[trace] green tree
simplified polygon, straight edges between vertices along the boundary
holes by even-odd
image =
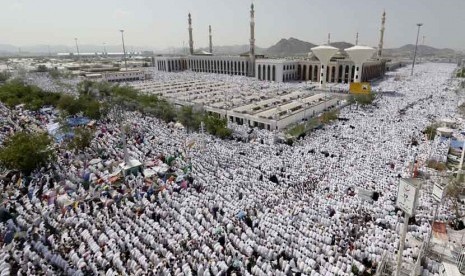
[[[9,107],[13,107],[19,104],[25,104],[27,109],[36,110],[40,109],[44,106],[56,106],[59,100],[60,96],[59,94],[46,92],[35,86],[28,85],[24,84],[21,80],[15,79],[6,83],[0,87],[0,101],[4,103]]]
[[[59,70],[57,69],[52,69],[50,70],[49,71],[49,76],[54,79],[59,79],[61,76],[61,74]]]
[[[110,83],[106,82],[96,82],[98,83],[94,83],[94,87],[96,88],[98,92],[100,97],[102,98],[107,97],[111,95],[112,86]]]
[[[91,95],[93,94],[94,82],[93,82],[89,80],[85,80],[81,82],[77,85],[77,86],[78,93],[81,95]]]
[[[18,132],[6,140],[0,150],[0,164],[8,169],[17,169],[28,175],[34,170],[43,166],[45,166],[51,161],[55,160],[55,155],[52,147],[52,139],[45,133],[36,133]]]
[[[80,101],[76,99],[71,95],[65,94],[63,94],[60,98],[57,105],[59,109],[60,109],[68,114],[66,115],[75,115],[82,111],[85,107],[83,101]]]
[[[337,110],[331,110],[333,111],[328,111],[323,113],[320,118],[321,122],[321,123],[326,124],[331,122],[337,119],[338,119],[339,113]]]
[[[48,71],[46,66],[44,65],[38,65],[37,70],[37,72],[46,72]]]
[[[218,128],[215,135],[220,138],[222,139],[226,139],[231,137],[232,133],[232,130],[226,127]]]
[[[438,124],[434,123],[428,126],[427,126],[423,132],[423,133],[427,135],[428,140],[434,140],[434,138],[435,138],[438,126]]]
[[[205,127],[208,133],[209,133],[223,139],[227,138],[231,136],[232,132],[231,130],[227,128],[227,120],[216,116],[209,115],[205,115],[204,119]]]
[[[0,82],[2,82],[6,81],[11,77],[11,73],[7,71],[4,71],[0,72]]]
[[[85,116],[89,117],[89,118],[97,120],[101,118],[102,113],[101,112],[101,105],[98,101],[94,100],[87,100],[89,101],[85,101],[85,107],[84,112],[83,112]]]
[[[74,131],[74,135],[73,139],[68,142],[68,146],[69,148],[77,153],[80,151],[82,151],[86,148],[90,146],[94,135],[93,131],[89,129],[80,127],[81,128],[75,128]]]
[[[157,111],[158,115],[157,117],[166,122],[171,122],[175,120],[176,114],[173,105],[167,101],[163,99],[162,101],[161,99],[157,105],[158,106]]]
[[[188,131],[195,131],[199,129],[201,123],[202,115],[202,114],[193,110],[192,106],[184,106],[179,110],[177,118],[184,126]]]

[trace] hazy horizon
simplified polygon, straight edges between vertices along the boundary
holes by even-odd
[[[173,47],[180,48],[188,45],[187,14],[192,13],[193,22],[194,44],[195,48],[208,47],[208,25],[212,25],[214,46],[248,45],[250,0],[227,1],[223,0],[195,0],[154,1],[142,0],[129,1],[119,0],[110,0],[95,1],[83,0],[72,5],[68,2],[55,0],[34,1],[30,0],[0,0],[3,7],[0,11],[0,44],[4,44],[22,47],[42,45],[62,45],[74,50],[74,38],[78,37],[80,45],[121,45],[120,29],[125,29],[125,43],[131,47],[155,50],[162,50]],[[414,44],[417,30],[416,22],[424,23],[420,36],[420,45],[424,34],[426,45],[441,48],[465,49],[465,37],[452,30],[457,26],[465,26],[465,0],[448,0],[444,2],[432,0],[391,1],[384,3],[380,1],[362,0],[349,2],[342,0],[294,0],[290,1],[266,0],[255,0],[256,45],[265,48],[272,46],[281,39],[292,37],[317,44],[326,43],[327,33],[331,33],[331,41],[355,42],[355,33],[359,31],[359,44],[377,46],[379,38],[379,31],[383,9],[387,14],[384,48],[395,48],[407,44]]]

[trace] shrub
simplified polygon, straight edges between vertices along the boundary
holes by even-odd
[[[52,141],[46,133],[36,133],[18,132],[7,139],[4,143],[4,147],[0,149],[0,164],[9,169],[17,169],[28,175],[34,170],[46,165],[51,161],[55,159],[54,151],[51,149]]]
[[[427,163],[427,167],[440,171],[445,171],[447,169],[446,164],[439,162],[436,160],[428,160]]]
[[[428,140],[434,140],[434,138],[435,138],[438,126],[436,123],[434,123],[426,127],[423,133],[427,135]]]

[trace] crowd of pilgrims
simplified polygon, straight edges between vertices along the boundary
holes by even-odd
[[[14,172],[2,177],[0,183],[2,198],[0,231],[2,240],[0,255],[0,274],[26,275],[354,275],[374,272],[384,252],[395,253],[398,247],[402,213],[395,205],[399,178],[411,176],[411,165],[415,155],[419,168],[433,150],[422,131],[432,120],[454,115],[456,111],[456,95],[450,90],[456,84],[449,78],[455,66],[444,64],[424,64],[417,67],[415,77],[408,77],[406,68],[388,75],[376,88],[385,91],[398,91],[395,95],[387,94],[378,98],[372,108],[345,107],[339,117],[344,118],[315,131],[292,146],[275,143],[275,134],[264,130],[249,131],[243,126],[233,126],[236,130],[254,134],[247,141],[221,140],[205,134],[191,133],[137,113],[126,113],[125,122],[129,127],[127,145],[130,157],[154,168],[166,169],[148,177],[139,172],[116,181],[114,173],[124,158],[121,123],[111,116],[97,123],[92,146],[79,154],[57,146],[57,160],[26,177]],[[25,111],[19,112],[0,105],[2,124],[0,143],[7,135],[23,129],[42,128],[54,119],[54,115],[40,115]],[[433,211],[431,193],[425,190],[422,194],[414,221],[408,226],[409,237],[421,240],[428,236]],[[420,248],[407,240],[404,258],[413,264],[418,256]],[[446,221],[453,215],[447,202],[439,211],[438,220]],[[438,273],[437,263],[430,260],[423,275]],[[373,196],[369,199],[358,196],[361,190],[370,191]],[[402,75],[402,79],[394,78],[394,74]]]

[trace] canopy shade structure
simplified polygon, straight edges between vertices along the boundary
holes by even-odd
[[[355,70],[355,77],[354,82],[360,82],[361,80],[361,76],[363,63],[373,56],[374,52],[375,54],[375,49],[371,47],[365,46],[355,46],[345,49],[345,52],[349,55],[350,59],[354,62],[356,67]]]
[[[319,59],[321,63],[326,65],[330,61],[331,57],[335,55],[339,50],[339,49],[334,47],[325,45],[320,45],[322,46],[319,46],[311,48],[312,51],[318,59]]]
[[[326,86],[326,71],[327,71],[326,67],[330,60],[332,56],[334,56],[339,50],[340,49],[330,46],[326,45],[323,45],[312,48],[311,49],[313,53],[319,60],[321,64],[320,67],[320,88],[325,90]]]

